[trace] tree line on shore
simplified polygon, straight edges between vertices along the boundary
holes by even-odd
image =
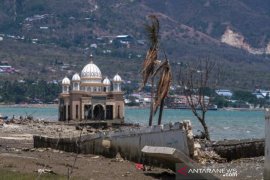
[[[58,83],[47,82],[44,80],[33,80],[27,79],[22,82],[20,81],[0,81],[0,103],[52,103],[57,99],[58,95],[61,91],[61,85]],[[269,103],[269,99],[265,98],[257,99],[255,95],[254,95],[249,91],[241,90],[233,91],[233,95],[230,99],[222,96],[218,96],[213,89],[205,88],[205,94],[210,97],[213,97],[211,102],[219,107],[217,108],[230,107],[237,107],[237,104],[247,102],[256,106],[263,107]],[[131,100],[131,104],[136,106],[135,99],[128,95],[133,93],[134,89],[137,90],[138,87],[135,88],[128,84],[124,84],[123,89],[127,96]],[[171,91],[169,95],[177,94],[177,91]],[[236,102],[231,102],[229,99],[236,100]],[[150,89],[144,89],[146,90],[150,91]]]
[[[20,81],[1,81],[0,84],[0,102],[3,103],[17,103],[15,104],[24,103],[53,103],[54,101],[57,97],[61,90],[61,86],[57,83],[47,82],[43,80],[36,81],[27,79],[28,80]]]

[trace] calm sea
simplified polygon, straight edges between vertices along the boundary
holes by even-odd
[[[235,111],[220,110],[216,111],[207,111],[207,122],[210,131],[210,135],[213,140],[234,139],[257,138],[264,138],[264,112],[260,111]],[[33,117],[38,118],[45,120],[49,120],[56,121],[58,116],[58,111],[57,107],[38,107],[32,108],[14,107],[10,107],[0,106],[0,113],[7,116],[12,117],[14,114],[16,117],[28,115],[33,115]],[[174,110],[166,109],[164,112],[163,123],[173,122],[185,120],[191,120],[194,134],[197,134],[201,127],[200,125],[190,110]],[[125,122],[139,123],[143,125],[147,125],[148,121],[149,113],[149,109],[126,109],[125,114]],[[156,124],[157,120],[155,119],[154,123]]]

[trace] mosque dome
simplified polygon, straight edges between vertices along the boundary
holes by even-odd
[[[118,75],[118,73],[114,76],[113,81],[116,82],[122,82],[122,78]]]
[[[72,81],[80,81],[81,80],[79,74],[77,73],[75,73],[72,78]]]
[[[70,85],[70,81],[68,77],[64,76],[66,77],[62,80],[62,85]]]
[[[107,77],[103,80],[103,84],[106,85],[110,85],[110,81]]]
[[[102,75],[100,69],[91,61],[90,63],[85,66],[81,72],[81,78],[86,79],[102,79]]]

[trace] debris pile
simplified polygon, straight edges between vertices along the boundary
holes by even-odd
[[[34,122],[36,123],[41,121],[38,120],[33,118],[33,116],[29,115],[28,115],[24,117],[20,116],[19,118],[15,118],[14,116],[10,119],[9,120],[7,116],[5,117],[3,117],[0,113],[0,126],[4,126],[4,124],[29,124],[30,122]]]
[[[183,130],[185,130],[187,138],[187,142],[190,155],[190,157],[193,157],[194,155],[194,138],[192,128],[191,121],[189,120],[184,120],[183,123],[183,127],[182,125]]]
[[[201,164],[212,164],[217,162],[218,163],[224,163],[228,161],[226,159],[221,157],[216,153],[212,147],[211,142],[204,139],[195,139],[194,142],[194,160]]]
[[[0,126],[3,126],[4,124],[4,120],[0,118]]]

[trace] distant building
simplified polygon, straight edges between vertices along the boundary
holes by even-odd
[[[114,77],[111,82],[107,77],[103,78],[99,68],[92,61],[84,67],[81,72],[81,77],[78,73],[74,74],[71,81],[66,76],[62,81],[62,92],[59,97],[59,121],[76,120],[80,121],[83,120],[113,120],[117,122],[124,122],[124,102],[123,93],[121,89],[121,85],[122,81],[121,77],[117,73]]]
[[[229,98],[232,97],[233,94],[232,91],[224,89],[222,89],[214,91],[220,96],[229,97]]]
[[[116,41],[117,41],[121,43],[122,44],[129,44],[134,42],[134,38],[130,35],[120,35],[116,36],[117,37],[113,40]]]
[[[16,69],[9,65],[0,65],[0,73],[13,73],[17,70]]]
[[[197,107],[195,108],[200,108],[199,96],[195,95],[193,95],[187,99],[187,97],[183,95],[169,95],[165,100],[165,104],[167,108],[180,109],[190,109],[190,105],[188,101],[193,102],[193,104]],[[204,96],[204,104],[209,104],[209,109],[215,110],[218,108],[214,105],[209,103],[210,98],[208,96]],[[188,100],[189,98],[189,101]]]
[[[258,92],[254,93],[251,93],[256,96],[257,99],[262,99],[266,97],[264,96],[260,93],[256,93]]]
[[[270,95],[270,91],[265,90],[261,90],[260,93],[265,97]]]
[[[267,98],[265,97],[270,96],[270,91],[260,89],[256,89],[254,93],[251,94],[255,95],[258,99],[261,98]]]
[[[63,64],[61,67],[62,72],[64,70],[69,70],[71,66],[69,65],[71,64]]]
[[[99,46],[95,43],[94,43],[90,45],[90,48],[95,48],[95,49]]]
[[[44,30],[48,30],[50,28],[46,26],[41,26],[40,29]]]

